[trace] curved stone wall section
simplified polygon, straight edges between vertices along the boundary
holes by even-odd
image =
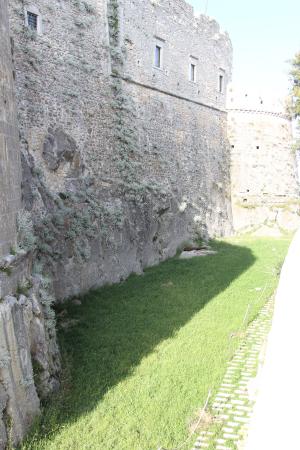
[[[253,231],[259,234],[266,233],[277,234],[284,230],[290,231],[296,229],[299,225],[299,187],[297,181],[296,159],[292,147],[292,130],[290,118],[278,107],[271,111],[271,105],[266,103],[262,98],[257,96],[256,102],[243,98],[235,104],[235,109],[228,109],[228,134],[231,146],[232,205],[233,209],[233,221],[235,230],[244,231]],[[244,110],[241,106],[247,107]],[[246,103],[251,103],[248,107]]]

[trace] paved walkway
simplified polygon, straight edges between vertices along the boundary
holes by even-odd
[[[228,364],[228,368],[221,386],[212,406],[212,412],[215,419],[213,423],[207,430],[202,432],[196,441],[193,450],[205,449],[212,450],[300,450],[300,436],[298,429],[300,421],[300,237],[300,229],[294,238],[283,266],[275,302],[275,312],[273,317],[274,298],[270,299],[262,309],[255,320],[249,326],[239,348],[234,357]]]
[[[247,428],[253,409],[253,398],[249,387],[256,376],[259,356],[264,346],[271,324],[273,312],[273,297],[264,306],[255,320],[250,324],[242,341],[232,360],[228,364],[227,370],[220,388],[214,400],[212,407],[212,412],[215,419],[211,427],[207,430],[202,432],[195,444],[193,450],[203,449],[212,450],[223,450],[238,449],[243,441],[247,432]]]
[[[258,394],[253,416],[251,422],[247,441],[245,446],[246,450],[300,450],[300,436],[299,432],[300,420],[300,229],[295,236],[282,269],[279,286],[277,291],[272,329],[269,335],[265,363],[258,378]]]

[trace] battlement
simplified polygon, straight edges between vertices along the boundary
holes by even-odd
[[[282,118],[287,120],[291,120],[290,115],[286,113],[282,113],[274,111],[263,110],[257,109],[251,109],[231,108],[227,108],[228,113],[229,112],[232,112],[248,114],[261,115],[275,117]]]
[[[150,0],[150,2],[153,6],[162,8],[169,12],[170,8],[172,8],[175,13],[180,17],[183,17],[194,18],[194,9],[192,5],[184,0],[174,0],[171,2],[168,0]]]
[[[174,0],[171,2],[168,0],[148,0],[154,7],[163,9],[167,15],[168,15],[172,9],[174,21],[181,23],[185,21],[190,22],[195,28],[199,27],[203,32],[203,29],[209,30],[216,40],[224,36],[228,39],[229,37],[226,31],[221,30],[219,23],[213,18],[207,15],[200,13],[195,12],[194,7],[184,0]]]

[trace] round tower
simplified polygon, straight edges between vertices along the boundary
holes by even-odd
[[[231,172],[233,223],[235,231],[275,235],[285,231],[292,231],[298,228],[300,224],[299,207],[299,189],[296,166],[296,158],[293,146],[292,122],[285,110],[284,104],[269,97],[240,90],[234,90],[231,86],[228,96],[228,136],[231,147]]]

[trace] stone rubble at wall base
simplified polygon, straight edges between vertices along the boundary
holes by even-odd
[[[22,294],[6,295],[0,303],[0,432],[0,449],[4,450],[8,445],[15,445],[19,443],[32,424],[34,419],[40,412],[40,399],[46,397],[59,388],[60,358],[56,340],[55,327],[48,327],[40,293],[43,280],[39,277],[33,277],[29,279],[31,284],[26,295]],[[3,277],[9,276],[0,274],[0,286]]]

